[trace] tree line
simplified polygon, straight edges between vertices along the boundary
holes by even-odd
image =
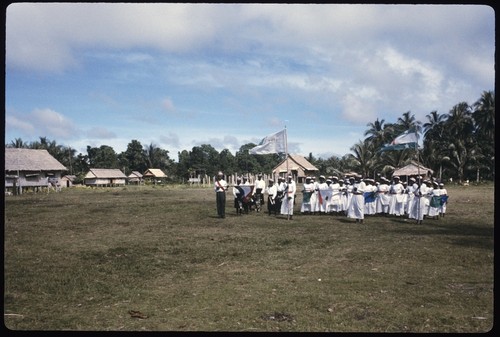
[[[373,122],[367,124],[368,129],[364,133],[365,139],[359,141],[350,148],[351,153],[326,159],[316,158],[311,153],[305,158],[319,169],[320,174],[341,176],[345,173],[353,171],[363,175],[376,178],[380,176],[390,177],[394,170],[416,160],[434,171],[434,175],[439,179],[445,180],[452,178],[459,181],[470,180],[494,180],[495,128],[495,108],[494,91],[484,91],[479,99],[472,106],[465,102],[458,103],[447,113],[443,115],[434,110],[428,114],[424,123],[417,121],[410,111],[404,113],[393,123],[378,118]],[[199,175],[213,176],[220,170],[227,174],[268,173],[284,158],[284,154],[250,155],[248,150],[257,145],[253,143],[244,144],[234,155],[226,148],[219,152],[209,143],[178,152],[178,161],[171,160],[169,151],[151,143],[145,146],[138,140],[131,140],[124,152],[116,153],[112,147],[105,145],[98,147],[87,146],[85,155],[68,146],[62,145],[45,137],[40,137],[37,141],[25,142],[18,137],[5,147],[45,149],[68,169],[68,173],[76,176],[81,181],[90,168],[110,168],[121,169],[127,176],[133,171],[143,172],[150,168],[158,168],[163,170],[172,182],[181,182]],[[391,142],[395,137],[412,128],[417,130],[423,140],[419,142],[420,150],[408,149],[397,151],[379,151],[383,146]]]

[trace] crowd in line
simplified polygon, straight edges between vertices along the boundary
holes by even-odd
[[[245,177],[239,178],[233,188],[234,204],[237,214],[247,213],[252,210],[260,211],[264,201],[264,194],[267,194],[267,210],[269,215],[286,215],[288,219],[293,219],[295,200],[297,192],[302,192],[302,199],[299,212],[304,215],[320,215],[329,214],[346,216],[354,219],[362,224],[366,215],[390,215],[412,219],[421,224],[425,217],[439,218],[445,215],[448,196],[443,183],[439,183],[433,179],[424,179],[420,176],[410,177],[406,183],[397,176],[392,177],[392,182],[383,176],[377,181],[370,178],[363,178],[359,175],[350,176],[343,179],[333,176],[327,178],[321,174],[316,182],[315,177],[307,177],[300,191],[297,191],[297,185],[290,174],[286,179],[280,177],[276,183],[270,178],[267,185],[260,174],[252,186]],[[227,190],[227,184],[223,181],[222,175],[215,180],[216,191],[222,192]],[[218,188],[222,181],[226,185],[225,189]],[[218,213],[221,218],[221,208],[218,202]]]

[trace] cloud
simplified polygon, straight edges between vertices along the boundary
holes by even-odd
[[[49,108],[41,109],[37,108],[27,114],[17,113],[12,114],[12,112],[6,115],[6,131],[13,132],[19,132],[24,135],[31,137],[37,137],[41,136],[58,139],[71,139],[78,136],[80,132],[71,120],[63,115]]]
[[[93,127],[91,128],[86,132],[88,137],[92,138],[103,139],[112,139],[117,137],[115,133],[103,127],[102,127],[96,126],[98,127]]]
[[[171,146],[175,148],[179,148],[180,144],[179,137],[176,133],[170,132],[166,135],[161,135],[159,138],[161,143],[166,145]]]
[[[19,118],[15,116],[7,115],[6,118],[6,129],[14,130],[18,130],[22,133],[30,135],[34,135],[35,133],[35,128],[33,124],[24,119]]]

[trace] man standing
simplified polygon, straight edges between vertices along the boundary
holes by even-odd
[[[261,207],[264,203],[264,193],[266,186],[265,182],[262,177],[262,173],[259,173],[257,177],[259,178],[255,181],[255,186],[253,198],[256,205],[256,209],[258,213],[259,212]]]
[[[294,198],[296,191],[296,185],[294,181],[293,180],[291,175],[289,175],[288,180],[285,186],[284,191],[284,196],[281,208],[281,214],[286,215],[287,215],[287,219],[292,219],[293,215]]]
[[[277,187],[272,179],[269,179],[268,186],[266,190],[268,194],[268,201],[267,205],[268,209],[268,213],[270,216],[273,212],[275,216],[276,215],[276,211],[277,199],[276,201],[277,193]]]
[[[223,172],[219,171],[216,178],[215,183],[216,201],[217,211],[219,218],[225,218],[225,209],[226,199],[227,183],[223,178]]]

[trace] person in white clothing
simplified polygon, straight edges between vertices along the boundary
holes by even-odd
[[[217,213],[219,218],[225,218],[226,191],[228,187],[227,182],[223,179],[224,175],[223,173],[219,171],[217,175],[215,180],[215,184],[214,188],[216,193],[216,203]]]
[[[267,206],[268,210],[268,214],[271,215],[272,213],[277,214],[277,210],[276,208],[277,202],[276,197],[277,199],[277,191],[278,193],[277,187],[272,179],[269,179],[268,186],[266,189],[266,191],[268,195]]]
[[[312,183],[314,187],[314,191],[311,196],[310,200],[311,204],[311,211],[314,215],[315,214],[318,212],[319,212],[318,201],[318,182],[316,182],[316,178],[312,176],[311,179],[311,183]]]
[[[364,193],[366,188],[366,184],[361,178],[361,176],[357,175],[354,182],[352,189],[352,197],[348,211],[347,217],[351,218],[355,218],[357,222],[363,223],[364,219]]]
[[[441,208],[441,195],[442,191],[439,187],[438,183],[434,181],[432,191],[430,191],[430,200],[428,212],[428,216],[433,218],[435,219],[439,219],[439,216]]]
[[[262,176],[263,175],[259,173],[257,176],[257,180],[255,182],[255,187],[253,191],[254,202],[256,205],[257,210],[259,210],[262,205],[264,205],[264,193],[266,186],[265,182]]]
[[[403,196],[404,188],[400,180],[400,176],[394,176],[392,185],[390,187],[390,196],[391,196],[389,204],[389,214],[399,216],[404,215]]]
[[[364,181],[366,185],[365,192],[364,191],[365,204],[364,211],[365,215],[374,215],[376,212],[376,194],[377,188],[374,183],[374,180],[370,178],[365,178]]]
[[[387,215],[389,211],[390,194],[389,193],[390,186],[389,185],[389,181],[386,177],[382,177],[381,176],[379,185],[377,187],[376,211],[377,214]]]
[[[331,192],[331,198],[328,211],[330,213],[338,214],[342,211],[341,204],[341,187],[337,176],[333,176],[330,178],[332,182],[330,186]]]
[[[319,182],[317,185],[317,208],[316,208],[318,213],[321,214],[325,214],[328,201],[328,193],[329,187],[327,183],[326,184],[326,180],[325,176],[321,175],[319,178]]]
[[[409,215],[409,218],[416,220],[417,224],[421,224],[424,218],[426,206],[428,190],[426,183],[422,181],[422,177],[418,177],[416,182],[418,186],[414,194],[414,198],[412,210]]]
[[[293,214],[294,199],[296,191],[296,184],[291,175],[289,175],[288,180],[285,184],[284,189],[284,197],[282,203],[281,210],[281,214],[283,215],[287,215],[287,219],[292,220]]]
[[[441,191],[441,197],[442,199],[440,211],[440,216],[443,217],[445,216],[447,203],[448,196],[447,191],[444,186],[444,183],[439,183],[439,187]]]
[[[301,207],[301,213],[304,214],[310,214],[313,212],[313,208],[311,202],[311,197],[314,192],[314,185],[311,181],[311,177],[306,177],[306,181],[303,185],[302,193],[303,195]]]

